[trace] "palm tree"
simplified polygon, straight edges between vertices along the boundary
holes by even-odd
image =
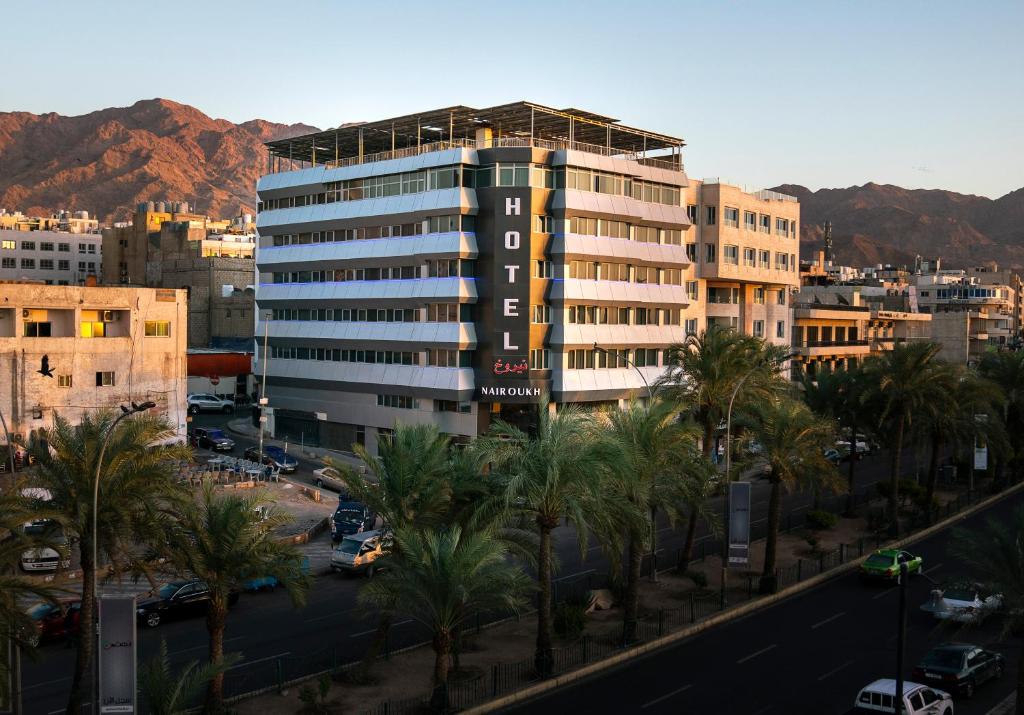
[[[529,588],[529,580],[519,566],[509,561],[507,548],[490,529],[475,531],[464,530],[459,526],[426,529],[404,528],[396,530],[394,537],[397,548],[387,559],[390,567],[363,587],[359,595],[361,601],[384,609],[400,611],[430,628],[435,659],[431,705],[437,712],[447,712],[448,704],[447,688],[450,658],[457,633],[463,622],[475,612],[499,609],[517,612],[524,602],[523,595]]]
[[[787,397],[779,397],[749,408],[750,437],[758,441],[771,469],[769,478],[771,486],[763,570],[760,582],[760,592],[773,593],[777,588],[776,566],[776,550],[781,517],[781,494],[783,490],[792,491],[798,488],[836,488],[841,486],[841,481],[834,467],[823,454],[831,445],[835,435],[832,424],[819,418],[803,402]]]
[[[907,430],[913,426],[913,419],[924,412],[930,402],[941,397],[941,389],[934,381],[936,368],[941,363],[935,358],[942,346],[929,341],[895,345],[893,350],[867,361],[865,367],[869,382],[869,398],[878,406],[879,424],[887,435],[891,454],[889,500],[890,536],[896,537],[900,534],[899,513],[899,483],[902,451]]]
[[[659,510],[664,511],[673,525],[681,515],[680,508],[688,495],[686,488],[691,465],[702,459],[698,453],[694,431],[685,427],[677,418],[679,408],[674,402],[656,401],[648,407],[633,401],[625,409],[613,411],[607,416],[610,437],[616,441],[625,456],[622,473],[616,476],[614,483],[637,512],[648,516],[641,520],[632,520],[628,525],[628,560],[624,614],[624,638],[626,642],[634,641],[639,607],[639,585],[645,544],[650,547],[654,574],[656,514]]]
[[[611,534],[618,525],[623,505],[608,497],[602,488],[609,474],[619,472],[616,465],[623,455],[611,442],[596,437],[592,418],[570,405],[553,414],[548,413],[545,396],[541,398],[536,434],[531,435],[503,421],[496,421],[486,436],[480,438],[481,446],[490,461],[507,479],[506,500],[531,518],[538,534],[537,576],[539,583],[538,626],[535,659],[535,666],[541,677],[549,677],[553,666],[552,633],[552,532],[564,516],[575,528],[581,556],[585,558],[590,528],[602,534]]]
[[[666,357],[667,369],[657,382],[662,394],[687,407],[688,414],[700,427],[704,456],[713,463],[715,432],[726,419],[730,402],[735,394],[737,401],[733,408],[739,410],[746,403],[765,399],[776,392],[782,383],[779,376],[786,357],[785,349],[716,324],[699,334],[689,336],[684,343],[670,347]],[[690,515],[691,522],[683,551],[683,558],[687,564],[691,560],[699,509],[696,504]]]
[[[132,558],[133,544],[148,526],[144,515],[151,504],[176,490],[175,464],[191,457],[191,450],[185,446],[159,444],[177,435],[164,418],[147,413],[118,421],[113,411],[106,410],[84,415],[80,423],[74,426],[57,414],[54,424],[31,449],[36,461],[35,482],[51,494],[50,508],[59,514],[67,536],[77,543],[82,573],[82,597],[77,655],[67,707],[68,715],[80,713],[83,706],[83,685],[92,664],[94,644],[96,570],[99,565],[93,562],[93,498],[97,467],[101,476],[97,515],[97,552],[106,556],[115,570],[128,570]],[[107,443],[102,465],[98,463],[104,439]]]
[[[209,663],[202,665],[197,661],[192,661],[187,664],[177,673],[173,671],[168,653],[166,641],[161,640],[160,652],[143,665],[139,672],[139,690],[149,715],[183,715],[192,710],[193,703],[210,681],[216,676],[224,673],[240,659],[234,655],[226,656],[219,664]]]
[[[989,352],[984,354],[979,365],[979,374],[998,386],[1003,394],[1001,414],[1004,428],[1008,434],[1018,435],[1024,432],[1024,351],[1008,352]],[[1018,481],[1024,471],[1024,451],[1019,443],[1012,444],[1011,465],[1013,478]]]
[[[988,520],[982,529],[956,529],[951,540],[955,554],[965,562],[972,564],[972,569],[996,592],[1003,595],[1003,612],[1006,616],[1003,622],[1004,634],[1020,634],[1024,628],[1024,507],[1017,507],[1007,522]],[[1019,658],[1018,662],[1015,712],[1024,712],[1024,658]]]
[[[150,558],[165,558],[164,569],[183,577],[193,577],[205,582],[211,595],[207,613],[207,628],[209,636],[209,662],[217,667],[223,662],[223,638],[230,601],[247,579],[272,576],[287,590],[295,606],[304,604],[310,581],[303,568],[303,556],[291,544],[282,544],[275,539],[275,531],[292,520],[290,515],[274,506],[267,492],[255,489],[246,494],[218,492],[212,481],[206,481],[197,497],[186,493],[156,516],[163,538],[151,548]],[[218,672],[208,682],[204,712],[220,712],[223,707],[223,672]]]

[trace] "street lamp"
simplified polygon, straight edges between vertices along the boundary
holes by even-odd
[[[155,402],[149,401],[139,404],[132,402],[130,408],[120,405],[121,413],[115,420],[104,436],[98,458],[94,481],[94,491],[92,507],[92,566],[93,570],[92,589],[93,624],[95,625],[96,605],[96,580],[98,569],[98,500],[102,466],[106,448],[110,438],[114,433],[118,424],[124,419],[134,414],[143,412],[157,406]],[[98,640],[95,640],[93,672],[94,692],[94,700],[98,712],[98,699],[99,694],[96,676],[98,664]],[[89,638],[94,638],[95,634],[88,634]]]
[[[723,541],[721,557],[721,600],[723,607],[725,603],[728,561],[729,541],[730,511],[731,507],[729,490],[731,482],[731,416],[734,402],[741,387],[748,378],[762,366],[757,364],[743,375],[737,382],[732,392],[727,411],[727,422],[725,452],[725,479],[726,487],[723,514]]]
[[[621,359],[634,369],[635,369],[640,376],[648,393],[649,400],[653,403],[656,391],[652,391],[651,387],[643,373],[631,360],[623,354],[616,353],[617,359]],[[601,347],[595,342],[593,346],[596,351],[606,354],[610,352],[606,349]]]
[[[264,434],[264,426],[266,421],[265,410],[269,400],[265,397],[266,385],[267,364],[269,356],[268,349],[268,336],[269,322],[272,315],[269,311],[264,316],[264,330],[263,349],[261,357],[261,369],[262,373],[260,394],[259,399],[259,438],[258,442],[259,462],[262,466],[264,458],[263,454]]]

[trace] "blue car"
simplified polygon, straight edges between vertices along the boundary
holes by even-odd
[[[274,589],[280,585],[278,579],[273,576],[266,576],[262,577],[256,577],[246,581],[243,585],[244,591],[254,592]],[[310,562],[308,557],[304,557],[302,564],[302,573],[308,576],[311,570]]]
[[[297,459],[286,453],[281,447],[275,446],[265,446],[263,449],[263,456],[262,463],[276,468],[283,473],[291,473],[295,472],[298,465]],[[259,451],[258,447],[250,447],[245,451],[244,458],[254,461],[259,461]]]

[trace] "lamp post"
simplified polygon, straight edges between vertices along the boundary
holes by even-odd
[[[731,482],[731,416],[734,402],[742,385],[762,365],[758,364],[744,374],[737,382],[732,392],[727,411],[727,422],[725,452],[725,477],[726,487],[723,514],[723,540],[721,556],[721,602],[724,608],[726,600],[726,591],[729,543],[730,511],[731,507],[729,490]]]
[[[16,715],[20,715],[22,711],[21,676],[21,646],[16,642],[12,628],[9,640],[12,658],[11,671],[12,692],[10,692],[12,711]],[[0,410],[0,422],[5,436],[7,453],[5,460],[9,459],[12,489],[16,482],[14,449],[3,413]]]
[[[903,676],[906,629],[906,588],[908,577],[908,566],[905,561],[899,564],[900,571],[899,582],[899,614],[897,638],[897,667],[895,696],[894,701],[896,705],[896,715],[902,715],[905,711],[903,704],[903,692],[904,680]]]
[[[96,596],[96,579],[98,571],[98,500],[102,466],[106,448],[110,438],[114,433],[118,424],[124,419],[134,414],[143,412],[157,406],[154,402],[149,401],[139,404],[132,402],[130,408],[120,405],[121,413],[115,420],[104,436],[98,456],[94,481],[94,490],[92,506],[92,567],[93,571],[92,586],[92,593],[93,623],[95,627],[95,616],[97,611]],[[99,696],[97,672],[98,668],[98,638],[96,633],[86,635],[94,639],[93,688],[94,694],[95,712],[99,712]]]
[[[656,391],[652,391],[651,387],[643,373],[629,358],[623,355],[616,353],[617,358],[622,360],[636,371],[640,376],[644,384],[648,394],[649,399],[652,403],[656,394]],[[595,342],[593,346],[596,351],[606,354],[610,351],[601,347]]]
[[[268,400],[265,395],[266,387],[267,362],[269,357],[268,348],[268,334],[270,314],[264,316],[264,332],[263,349],[261,357],[261,370],[262,374],[259,401],[259,436],[258,440],[259,462],[261,466],[263,463],[264,427],[266,420],[265,410]]]

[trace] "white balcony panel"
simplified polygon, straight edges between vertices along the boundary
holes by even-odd
[[[407,258],[424,256],[476,258],[478,254],[476,236],[471,233],[450,232],[407,237],[402,237],[258,248],[256,255],[256,265],[268,270],[289,265],[300,265],[317,263],[395,258]]]
[[[551,207],[552,211],[565,210],[576,213],[592,213],[625,216],[642,221],[674,224],[683,227],[689,226],[690,222],[685,207],[644,202],[628,197],[569,189],[553,191]]]
[[[551,281],[550,300],[555,301],[595,304],[611,303],[626,304],[649,304],[686,306],[689,302],[684,286],[633,283],[620,281],[604,281],[567,278]]]
[[[551,162],[553,166],[569,165],[628,175],[648,180],[684,187],[688,185],[688,179],[685,173],[679,170],[674,170],[642,164],[636,161],[576,150],[560,150],[554,152]]]
[[[557,392],[595,392],[630,389],[646,391],[645,383],[634,368],[619,369],[582,369],[578,370],[558,369],[552,370],[552,391]],[[657,366],[638,368],[651,386],[663,373],[665,368]]]
[[[408,323],[340,321],[270,321],[268,333],[270,338],[298,340],[326,340],[364,343],[360,347],[373,348],[372,343],[383,341],[391,343],[399,342],[473,350],[476,346],[475,324],[471,323],[446,323],[426,322]],[[257,327],[257,336],[263,336],[264,322],[260,321]]]
[[[431,213],[461,213],[463,208],[470,209],[465,213],[476,214],[478,206],[474,189],[452,188],[403,195],[262,211],[257,216],[257,229],[262,236],[278,233],[327,229],[343,221],[375,217],[388,217],[389,223],[397,223],[396,216],[420,212]]]
[[[726,318],[739,317],[741,306],[737,303],[710,303],[705,303],[705,313],[707,317],[719,317]]]
[[[433,390],[458,391],[474,389],[474,372],[472,368],[447,368],[424,366],[416,366],[278,359],[273,358],[267,361],[267,376],[283,378],[359,384],[384,388],[395,386]],[[254,360],[255,374],[262,374],[261,360]]]
[[[601,346],[658,346],[684,342],[686,338],[686,330],[681,326],[637,325],[613,325],[571,324],[553,324],[548,342],[553,346],[572,346],[591,347],[596,343]]]
[[[686,255],[685,246],[666,245],[640,242],[624,239],[574,234],[554,235],[551,245],[551,255],[604,257],[664,265],[690,266],[690,262]]]
[[[461,164],[477,165],[478,161],[476,150],[457,148],[382,161],[373,162],[338,168],[329,168],[322,166],[260,176],[256,188],[261,200],[297,193],[293,190],[298,187],[309,187],[309,193],[318,193],[324,191],[324,183],[415,171],[428,168]]]
[[[361,281],[306,283],[261,284],[257,288],[256,300],[261,306],[264,301],[294,302],[363,301],[406,300],[418,300],[422,302],[476,302],[477,291],[474,279],[453,277],[449,278],[430,278],[403,280]]]

